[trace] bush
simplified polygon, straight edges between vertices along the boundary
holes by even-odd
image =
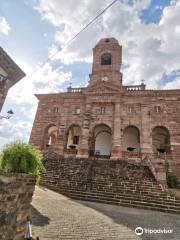
[[[0,154],[0,169],[7,172],[23,173],[30,174],[36,177],[37,181],[40,177],[40,173],[45,170],[44,165],[43,167],[42,160],[43,156],[40,150],[37,149],[33,146],[32,145],[21,142],[13,142],[12,144],[6,145]]]
[[[178,182],[175,174],[171,172],[168,171],[166,175],[167,177],[167,184],[169,188],[177,188],[178,184]]]

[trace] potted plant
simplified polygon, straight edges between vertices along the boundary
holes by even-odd
[[[39,181],[41,172],[45,170],[42,161],[43,156],[40,150],[29,144],[22,142],[17,141],[12,143],[5,146],[0,153],[0,186],[1,184],[0,193],[1,197],[4,204],[2,208],[2,216],[4,216],[3,222],[0,226],[0,239],[23,239],[24,233],[27,217],[30,213],[30,205],[35,187],[35,183]]]

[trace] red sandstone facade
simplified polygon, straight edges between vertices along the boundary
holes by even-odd
[[[131,159],[135,161],[141,161],[145,158],[155,159],[161,157],[167,160],[171,168],[180,179],[180,90],[146,90],[144,83],[137,86],[122,86],[122,75],[120,71],[122,53],[122,49],[117,40],[113,38],[100,40],[93,50],[93,62],[92,71],[89,84],[86,88],[75,88],[69,87],[67,92],[55,94],[39,94],[35,96],[39,99],[39,103],[30,138],[30,142],[43,150],[51,150],[63,156],[75,155],[77,157],[87,158],[94,155],[98,156],[109,157],[112,159]]]
[[[1,110],[3,105],[7,94],[10,87],[11,87],[21,79],[26,76],[25,75],[25,74],[18,66],[7,54],[0,46],[0,112]]]

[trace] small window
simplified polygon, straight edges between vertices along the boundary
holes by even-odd
[[[111,54],[109,53],[104,53],[101,57],[101,65],[111,65]]]
[[[60,107],[53,107],[53,112],[58,113],[60,109],[58,108]]]
[[[106,106],[105,108],[104,106],[100,108],[100,114],[105,114],[106,112]]]
[[[160,113],[161,111],[161,107],[159,106],[155,106],[154,109],[155,113]]]
[[[6,77],[0,74],[0,82],[4,82],[2,81],[6,80]]]
[[[127,110],[128,114],[134,114],[135,112],[134,106],[132,105],[128,105]]]
[[[80,114],[81,111],[79,107],[75,108],[75,114]]]
[[[79,141],[79,136],[74,136],[73,139],[73,144],[78,145]]]
[[[111,41],[107,38],[108,39],[105,39],[106,44],[107,43]]]

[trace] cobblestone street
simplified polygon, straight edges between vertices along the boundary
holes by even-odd
[[[120,239],[125,240],[147,239],[152,240],[164,240],[168,239],[175,240],[180,240],[180,216],[150,211],[122,207],[111,205],[80,201],[73,200],[45,188],[37,187],[33,198],[32,207],[32,224],[33,236],[39,236],[40,240],[59,240],[63,239],[84,240]],[[173,229],[173,234],[143,234],[143,236],[139,237],[135,235],[134,230],[138,226],[145,228],[150,228]]]

